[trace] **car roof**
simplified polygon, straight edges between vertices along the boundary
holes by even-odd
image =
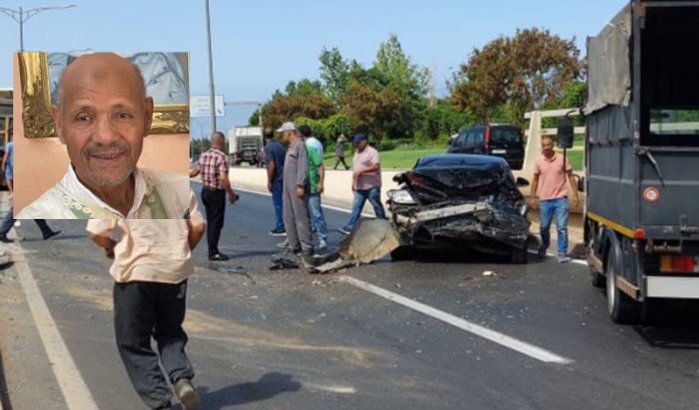
[[[468,154],[434,154],[421,157],[417,160],[414,169],[440,167],[448,167],[471,168],[475,170],[493,170],[504,166],[507,167],[507,163],[505,159],[495,156],[491,156]]]

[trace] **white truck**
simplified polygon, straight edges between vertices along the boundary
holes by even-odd
[[[236,126],[229,130],[228,134],[229,150],[232,165],[237,166],[244,162],[246,162],[252,166],[258,165],[262,159],[260,153],[263,146],[263,128],[258,126]]]

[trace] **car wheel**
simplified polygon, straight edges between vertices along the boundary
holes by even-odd
[[[414,249],[408,246],[401,246],[391,251],[391,260],[396,261],[409,260],[413,258],[414,254]]]
[[[510,259],[511,263],[516,264],[526,264],[528,260],[528,251],[527,246],[523,248],[513,249],[510,255]]]
[[[641,305],[619,289],[616,285],[616,281],[621,272],[618,272],[621,262],[617,260],[616,252],[612,248],[606,268],[606,286],[608,306],[608,310],[611,318],[615,323],[622,324],[638,324],[641,314]]]

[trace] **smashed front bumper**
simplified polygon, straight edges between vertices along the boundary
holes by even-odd
[[[497,203],[487,201],[462,203],[443,203],[426,206],[401,206],[393,208],[393,221],[403,240],[413,243],[426,240],[431,241],[445,240],[474,241],[491,240],[515,248],[523,248],[526,244],[529,233],[530,223],[522,213],[514,208]]]

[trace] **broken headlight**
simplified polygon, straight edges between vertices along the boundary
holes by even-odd
[[[417,204],[409,191],[402,189],[399,190],[392,190],[388,191],[388,195],[391,201],[397,204],[408,205]]]

